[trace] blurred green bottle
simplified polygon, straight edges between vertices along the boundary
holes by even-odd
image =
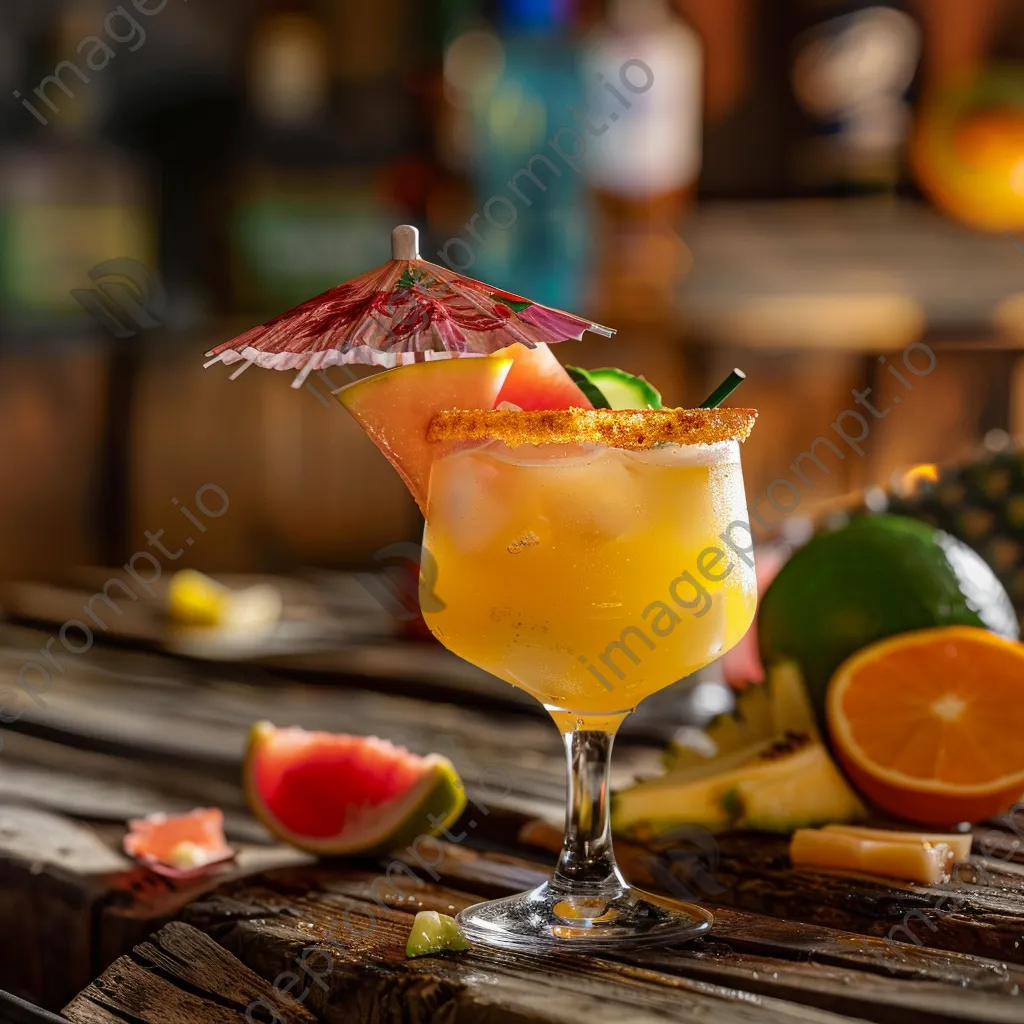
[[[92,317],[72,293],[79,289],[101,297],[104,262],[132,259],[151,269],[154,262],[155,236],[150,187],[143,169],[127,152],[112,145],[104,135],[111,85],[108,66],[120,44],[105,31],[106,5],[97,0],[71,0],[53,14],[21,69],[22,79],[13,92],[15,118],[11,122],[10,142],[0,153],[0,318],[8,330],[33,337],[115,333],[121,311],[100,300]],[[117,23],[111,23],[116,33],[126,36]],[[83,45],[90,36],[98,41]]]
[[[390,256],[390,231],[399,215],[375,181],[389,148],[372,137],[373,128],[390,128],[364,120],[366,109],[381,93],[372,83],[373,67],[340,69],[339,28],[322,6],[309,0],[271,0],[262,4],[250,25],[245,61],[246,108],[232,190],[230,220],[231,263],[238,308],[249,313],[280,312],[384,261]],[[355,33],[369,31],[366,25],[355,24]]]

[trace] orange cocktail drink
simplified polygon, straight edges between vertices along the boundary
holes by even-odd
[[[497,438],[477,448],[456,452],[436,462],[431,476],[425,544],[437,569],[432,597],[424,602],[428,626],[447,647],[468,661],[531,693],[553,713],[568,713],[587,729],[590,718],[631,711],[644,697],[706,665],[737,643],[751,624],[757,600],[746,515],[738,441],[726,439],[709,444],[669,444],[643,449],[591,442],[511,445]]]
[[[564,846],[551,880],[529,892],[465,908],[456,918],[469,939],[512,949],[601,949],[688,939],[707,932],[712,916],[700,907],[660,898],[630,887],[615,863],[609,816],[609,766],[614,737],[623,720],[644,697],[707,664],[739,641],[754,617],[756,593],[739,453],[757,413],[740,409],[566,409],[556,410],[448,410],[432,418],[427,439],[438,446],[430,474],[420,603],[433,634],[456,654],[538,697],[553,718],[565,743],[569,781]]]

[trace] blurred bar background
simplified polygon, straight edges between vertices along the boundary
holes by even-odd
[[[253,371],[229,385],[224,367],[202,370],[203,353],[219,341],[388,258],[391,227],[403,221],[421,226],[424,257],[618,328],[617,338],[559,345],[559,358],[587,366],[614,365],[649,376],[671,404],[697,404],[734,365],[749,375],[736,401],[762,410],[743,462],[752,501],[779,479],[796,480],[791,463],[822,435],[838,446],[800,491],[800,514],[816,512],[919,466],[959,459],[1024,431],[1024,0],[927,0],[889,4],[829,0],[308,0],[42,0],[2,8],[0,43],[0,578],[60,578],[76,565],[121,563],[162,528],[173,534],[181,511],[207,483],[229,495],[230,511],[175,563],[215,571],[282,572],[297,566],[368,566],[381,546],[418,537],[422,523],[396,474],[314,375],[307,390],[290,390],[290,375]],[[761,503],[770,528],[786,525],[786,512]]]

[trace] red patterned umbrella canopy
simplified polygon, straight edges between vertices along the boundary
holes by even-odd
[[[208,364],[245,362],[236,374],[253,364],[266,368],[300,371],[294,386],[299,387],[310,372],[340,363],[363,363],[389,367],[428,359],[486,355],[519,341],[527,346],[580,338],[587,329],[611,337],[614,331],[577,316],[536,303],[420,259],[418,252],[418,231],[405,224],[392,232],[393,258],[382,266],[329,290],[211,350]]]

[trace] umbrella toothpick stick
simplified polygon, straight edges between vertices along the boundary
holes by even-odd
[[[292,389],[298,389],[302,387],[310,374],[315,368],[316,358],[314,354],[306,363],[296,376],[291,385]]]
[[[421,259],[419,251],[419,233],[416,227],[409,225],[400,225],[392,230],[392,258],[396,260],[417,260]]]

